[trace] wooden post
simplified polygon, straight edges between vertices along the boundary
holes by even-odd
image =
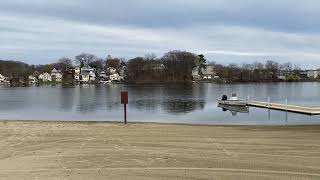
[[[286,108],[286,123],[288,123],[288,99],[285,100]]]
[[[127,124],[127,111],[128,97],[128,93],[126,90],[125,92],[121,92],[121,104],[125,105],[124,106],[124,123]]]
[[[127,105],[128,104],[124,104],[124,123],[127,124],[127,107],[126,109]]]

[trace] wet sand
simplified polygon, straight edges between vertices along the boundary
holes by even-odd
[[[269,127],[259,126],[200,126],[156,124],[130,124],[126,126],[115,123],[90,123],[60,122],[2,122],[0,124],[0,179],[14,180],[19,179],[37,179],[41,180],[54,179],[58,180],[63,179],[81,180],[96,179],[126,179],[130,180],[157,179],[256,179],[320,179],[320,126]]]

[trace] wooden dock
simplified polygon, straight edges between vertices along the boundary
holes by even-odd
[[[289,105],[276,103],[272,103],[256,101],[248,101],[248,106],[263,108],[271,109],[275,110],[286,111],[296,113],[311,115],[320,115],[320,108],[310,107],[306,107],[293,105]]]

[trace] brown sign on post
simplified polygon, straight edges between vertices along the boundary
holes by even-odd
[[[127,124],[127,107],[126,107],[128,103],[128,92],[121,92],[121,104],[125,105],[124,106],[124,123]]]
[[[121,92],[121,104],[128,104],[128,92]]]

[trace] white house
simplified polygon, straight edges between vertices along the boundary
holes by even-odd
[[[316,78],[320,77],[320,70],[307,70],[307,77],[310,78],[316,79]]]
[[[37,81],[36,77],[31,75],[30,74],[28,78],[29,80],[30,85],[31,84],[35,84]]]
[[[124,79],[126,76],[126,67],[122,67],[119,73],[119,75],[123,77]]]
[[[99,75],[99,78],[104,80],[107,79],[107,75],[105,71],[101,71]]]
[[[201,72],[203,76],[204,79],[213,79],[215,75],[216,74],[214,69],[214,65],[206,65],[206,68],[201,68]]]
[[[48,73],[43,73],[39,75],[39,80],[42,80],[42,82],[51,82],[52,80],[52,78],[50,74]]]
[[[116,69],[112,67],[108,67],[107,70],[107,71],[109,74],[113,74],[117,73],[117,70]]]
[[[92,82],[96,80],[95,69],[90,67],[83,67],[82,69],[81,67],[81,72],[80,77],[81,75],[81,80],[79,81],[87,83],[89,82]]]
[[[62,73],[58,70],[54,68],[51,73],[51,75],[52,81],[59,82],[63,81],[62,80]]]
[[[80,81],[80,68],[78,65],[76,68],[75,66],[75,70],[74,77],[75,81]]]
[[[4,76],[0,74],[0,83],[7,83],[8,81],[7,82],[6,77],[4,77]]]
[[[0,74],[0,82],[4,82],[5,78],[4,76]]]
[[[107,71],[110,75],[109,76],[109,80],[112,82],[120,82],[124,80],[125,69],[123,67],[120,71],[120,75],[117,70],[118,69],[112,68],[114,67],[109,67],[108,69],[107,67]]]
[[[119,82],[123,80],[124,78],[117,73],[113,73],[115,74],[111,74],[109,77],[110,81],[113,82]]]
[[[193,80],[199,80],[203,79],[205,80],[209,80],[217,78],[214,65],[206,65],[205,64],[206,68],[202,68],[200,69],[200,67],[198,66],[194,68],[193,67],[192,74]],[[199,72],[199,68],[200,70]]]

